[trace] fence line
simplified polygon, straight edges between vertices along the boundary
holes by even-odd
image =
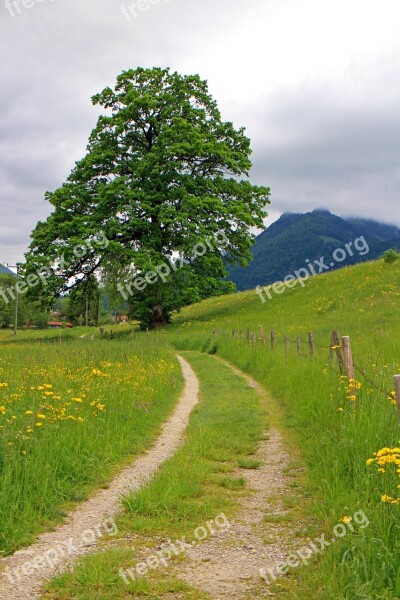
[[[400,374],[393,377],[395,392],[387,392],[382,386],[378,386],[353,360],[350,337],[346,336],[340,337],[338,331],[332,332],[329,346],[323,345],[316,341],[313,332],[309,332],[307,341],[303,340],[299,336],[295,339],[291,339],[285,335],[282,339],[278,339],[276,332],[272,330],[269,336],[269,345],[271,350],[274,351],[279,343],[283,344],[284,352],[287,356],[289,344],[295,344],[298,356],[302,355],[302,345],[308,346],[309,356],[312,360],[315,354],[315,348],[319,348],[329,350],[329,360],[332,365],[334,352],[336,353],[339,369],[341,373],[346,375],[349,383],[349,390],[351,395],[356,395],[357,391],[356,387],[355,372],[361,375],[372,388],[390,399],[396,400],[398,410],[400,416]],[[266,346],[267,336],[262,325],[260,325],[259,334],[251,332],[250,328],[246,328],[246,342],[250,345],[256,346],[258,341],[261,341],[262,345]],[[242,330],[232,330],[232,337],[242,340],[244,336]],[[212,336],[219,336],[228,334],[228,331],[214,330]]]

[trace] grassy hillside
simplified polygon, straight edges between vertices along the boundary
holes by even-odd
[[[271,301],[264,294],[264,304],[254,290],[223,297],[212,298],[199,304],[185,308],[175,320],[174,330],[179,333],[179,340],[188,332],[190,337],[202,335],[206,337],[215,329],[245,331],[248,326],[255,332],[262,324],[268,333],[273,328],[278,336],[304,335],[311,330],[322,344],[328,345],[331,331],[338,328],[341,334],[351,336],[356,356],[366,357],[383,353],[387,360],[393,359],[392,365],[400,366],[400,339],[398,335],[400,327],[400,261],[389,266],[381,260],[358,265],[309,279],[304,286],[299,285],[293,289],[288,289],[281,295],[272,294]]]
[[[279,583],[279,593],[286,598],[306,598],[311,591],[317,599],[400,599],[400,505],[394,502],[400,496],[398,468],[400,463],[398,411],[389,394],[393,390],[392,376],[400,372],[400,264],[389,265],[379,261],[355,266],[311,279],[303,289],[300,285],[263,303],[254,291],[209,300],[183,311],[167,335],[178,348],[216,352],[258,378],[273,394],[284,410],[286,432],[302,449],[308,469],[309,487],[304,494],[311,498],[312,512],[320,524],[320,532],[331,538],[333,527],[362,509],[370,525],[362,530],[358,528],[313,558],[314,566],[294,570]],[[339,372],[336,362],[328,363],[330,335],[334,328],[351,337],[355,361],[367,378],[357,372],[358,390],[355,398]],[[258,332],[261,324],[266,332],[275,329],[278,342],[274,351],[258,339],[256,345],[248,344],[245,335],[233,338],[231,330]],[[296,344],[290,343],[286,356],[282,341],[285,335],[294,341],[300,335],[305,343],[309,331],[313,332],[318,344],[314,358],[309,357],[307,344],[302,344],[302,355],[297,357]],[[368,460],[376,457],[373,453],[385,448],[396,449],[391,453],[384,449],[380,466]]]

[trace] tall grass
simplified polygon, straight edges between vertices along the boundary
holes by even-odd
[[[34,534],[60,519],[65,513],[70,503],[83,500],[94,487],[105,485],[118,466],[130,460],[150,445],[176,401],[182,386],[181,373],[171,348],[148,336],[124,338],[120,340],[70,340],[60,345],[52,343],[53,335],[39,343],[18,340],[0,345],[0,552],[7,554],[32,541]]]

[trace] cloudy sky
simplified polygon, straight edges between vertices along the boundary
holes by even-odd
[[[120,71],[139,66],[168,66],[185,74],[197,73],[209,81],[210,91],[217,100],[224,118],[246,128],[253,147],[252,182],[271,186],[272,198],[267,224],[286,211],[303,212],[324,206],[341,215],[363,215],[400,225],[400,0],[173,0],[96,0],[0,0],[0,42],[2,58],[0,68],[0,263],[22,260],[32,228],[51,211],[44,199],[45,192],[63,184],[75,162],[83,156],[88,136],[99,115],[89,100],[93,94],[112,84]]]

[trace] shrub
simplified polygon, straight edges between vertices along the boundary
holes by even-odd
[[[390,264],[396,261],[400,258],[400,253],[392,249],[390,249],[386,251],[383,256],[385,262],[389,264]]]

